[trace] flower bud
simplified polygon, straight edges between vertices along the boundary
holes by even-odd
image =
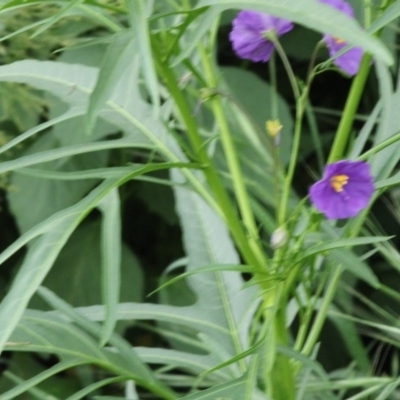
[[[275,250],[279,248],[284,246],[287,242],[288,238],[288,233],[286,229],[282,227],[277,228],[272,234],[270,242],[272,248]]]

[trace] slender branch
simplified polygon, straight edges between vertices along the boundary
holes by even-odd
[[[329,164],[339,160],[342,156],[347,145],[352,126],[353,126],[354,118],[359,105],[370,69],[371,61],[371,57],[369,54],[365,54],[361,63],[359,71],[352,84],[350,92],[346,102],[345,108],[334,140],[328,161]]]

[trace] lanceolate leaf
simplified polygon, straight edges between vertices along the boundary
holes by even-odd
[[[115,86],[124,74],[127,68],[132,68],[133,55],[135,51],[135,39],[131,30],[116,33],[113,40],[109,45],[108,50],[104,56],[98,77],[96,85],[90,97],[89,105],[87,113],[86,128],[89,134],[92,132],[97,115],[104,106],[106,102],[111,96]]]
[[[104,346],[110,337],[115,327],[116,321],[116,308],[119,301],[119,297],[121,281],[121,227],[120,204],[118,189],[114,188],[108,195],[103,198],[98,207],[102,212],[103,216],[102,227],[102,244],[101,248],[102,252],[102,292],[103,302],[106,306],[106,317],[104,324],[100,345]]]
[[[55,261],[58,255],[72,233],[89,212],[113,189],[126,181],[144,173],[173,166],[169,164],[161,165],[147,165],[121,177],[107,179],[87,196],[75,205],[57,213],[22,236],[0,255],[0,264],[31,240],[37,238],[29,250],[8,292],[3,299],[0,305],[0,319],[2,323],[0,327],[0,351],[2,351],[6,342],[18,323],[29,301],[40,285]]]

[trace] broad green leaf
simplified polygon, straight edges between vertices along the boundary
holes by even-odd
[[[102,283],[101,264],[101,227],[99,221],[81,224],[75,231],[61,252],[54,265],[44,280],[43,285],[59,295],[63,300],[76,307],[88,306],[102,303],[101,288]],[[120,296],[122,301],[141,301],[143,294],[143,278],[141,268],[137,259],[127,246],[123,244],[121,258],[121,285]],[[36,295],[29,304],[29,308],[42,309],[46,306]]]
[[[39,239],[35,241],[29,249],[25,258],[14,280],[10,289],[0,304],[0,319],[5,322],[0,329],[0,349],[3,349],[5,343],[18,323],[29,301],[51,268],[61,250],[74,230],[91,209],[96,205],[98,201],[110,191],[119,182],[115,179],[106,181],[95,189],[85,198],[75,205],[58,213],[58,218],[54,219],[50,218],[52,222],[48,225],[46,230]]]
[[[29,249],[21,266],[8,292],[3,299],[0,305],[0,319],[5,322],[0,328],[0,350],[3,350],[4,345],[17,325],[28,303],[51,268],[61,250],[76,227],[97,204],[105,196],[114,188],[119,186],[138,175],[155,170],[174,166],[170,164],[162,164],[158,165],[150,165],[134,170],[130,174],[117,178],[106,180],[75,205],[59,212],[29,231],[18,239],[0,254],[0,264],[6,260],[23,246],[33,239],[38,238]]]
[[[149,115],[151,108],[141,97],[137,82],[139,65],[137,57],[134,66],[123,76],[115,86],[112,98],[106,101],[105,108],[99,112],[99,116],[123,130],[133,147],[155,146],[170,161],[184,160],[184,156],[178,145],[162,123]],[[48,61],[24,60],[0,67],[0,81],[10,81],[24,83],[31,85],[38,89],[46,91],[54,95],[70,105],[75,105],[82,109],[86,110],[89,102],[89,97],[95,86],[98,70],[94,68],[76,64],[70,64]],[[130,84],[127,88],[126,81]]]
[[[252,149],[258,156],[254,163],[260,163],[268,169],[272,163],[272,155],[268,154],[271,147],[268,143],[268,139],[265,129],[265,124],[267,120],[277,118],[273,114],[271,105],[272,101],[272,89],[269,84],[259,78],[254,74],[239,68],[229,67],[223,67],[222,72],[224,84],[227,88],[229,97],[226,102],[231,103],[230,112],[227,114],[232,122],[231,126],[234,128],[238,120],[235,116],[242,113],[252,126],[252,134],[248,128],[247,132],[241,127],[235,131],[235,136],[240,140],[244,142],[248,141],[252,144]],[[293,125],[293,121],[289,107],[282,97],[277,93],[277,105],[278,117],[283,126],[280,143],[282,161],[285,165],[289,161],[292,139]],[[235,106],[230,99],[231,97],[240,107]]]
[[[260,11],[293,21],[299,24],[320,32],[344,39],[352,45],[359,46],[386,64],[393,64],[393,58],[390,53],[380,41],[363,30],[357,22],[346,15],[329,6],[322,4],[316,0],[287,0],[278,2],[274,0],[248,0],[245,4],[240,0],[200,0],[196,7],[210,6],[217,7],[222,11],[226,9],[252,9]]]
[[[98,207],[103,214],[101,232],[102,272],[102,293],[103,303],[106,307],[106,317],[104,322],[102,336],[99,345],[104,346],[110,337],[115,327],[116,321],[116,307],[120,299],[121,273],[121,229],[120,200],[118,190],[119,189],[115,188],[99,202]]]
[[[221,332],[214,332],[211,336],[216,343],[225,351],[229,358],[241,353],[248,345],[248,327],[257,303],[254,300],[254,288],[243,289],[244,282],[239,273],[235,272],[218,272],[212,273],[197,274],[187,278],[189,285],[197,296],[198,300],[194,307],[202,312],[206,312],[208,322],[212,322],[218,326]],[[210,208],[198,194],[176,186],[175,190],[177,211],[183,231],[184,248],[188,257],[188,271],[193,271],[206,265],[215,264],[239,264],[239,259],[224,223]],[[177,171],[173,170],[173,181],[180,182],[183,176]],[[228,336],[223,331],[229,332]]]
[[[162,122],[151,114],[152,108],[141,96],[138,79],[139,61],[136,56],[134,66],[119,81],[115,88],[111,99],[107,101],[104,109],[99,113],[99,117],[123,130],[125,134],[123,138],[118,140],[82,144],[54,150],[49,153],[44,153],[19,160],[14,160],[10,163],[3,163],[0,167],[0,173],[11,169],[25,167],[36,163],[49,161],[59,158],[87,152],[114,148],[135,147],[155,148],[166,160],[176,162],[186,160],[185,156],[174,138]],[[97,69],[80,65],[57,62],[27,60],[0,67],[0,81],[13,81],[29,84],[39,89],[47,91],[71,105],[75,105],[83,109],[87,108],[89,96],[94,87],[97,76]],[[217,205],[204,186],[190,171],[184,171],[184,174],[193,186],[218,210]],[[126,82],[130,83],[128,88]]]
[[[14,173],[11,178],[10,183],[13,189],[8,192],[8,198],[12,212],[16,219],[21,233],[25,232],[54,213],[72,205],[81,199],[95,184],[96,180],[88,180],[76,182],[65,182],[53,180],[47,180]],[[61,163],[60,160],[45,164],[39,164],[42,168],[67,171],[77,171],[81,169],[100,167],[105,167],[108,157],[108,152],[95,152],[67,159]],[[58,146],[58,140],[50,134],[46,134],[34,142],[34,144],[24,153],[26,158],[31,154],[36,154],[36,160],[40,159],[41,152],[45,151],[50,151]],[[22,156],[19,161],[23,160],[24,156]],[[11,165],[14,161],[10,161]]]

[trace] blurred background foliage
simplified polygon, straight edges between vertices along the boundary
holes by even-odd
[[[122,301],[142,301],[146,295],[157,287],[167,266],[184,255],[181,242],[181,232],[175,212],[172,191],[168,186],[137,179],[126,184],[120,189],[123,215]],[[32,35],[43,20],[48,20],[60,10],[59,5],[44,1],[0,14],[0,65],[23,59],[56,60],[99,67],[107,50],[107,29],[99,18],[94,18],[84,9],[77,9],[38,35]],[[0,175],[0,250],[6,249],[22,233],[55,212],[75,203],[97,184],[96,179],[70,183],[39,179],[22,173]],[[315,176],[322,172],[319,157],[327,155],[349,90],[350,80],[333,70],[316,77],[311,94],[311,105],[315,114],[309,114],[304,129],[299,168],[296,173],[295,188],[300,195],[305,195]],[[98,212],[92,212],[70,239],[44,284],[75,307],[101,303],[99,269],[100,260]],[[224,12],[218,34],[218,61],[221,66],[223,85],[230,94],[250,115],[262,133],[267,116],[269,94],[268,69],[265,64],[253,64],[239,60],[232,51],[228,38],[233,12]],[[39,123],[62,113],[62,105],[55,98],[24,85],[1,82],[0,87],[0,145]],[[342,289],[344,302],[355,303],[356,316],[365,320],[392,324],[400,312],[399,304],[350,277]],[[345,341],[346,327],[333,319],[323,329],[318,359],[327,371],[336,371],[337,376],[346,376],[346,368],[352,360],[351,344]],[[5,352],[0,361],[0,394],[9,389],[19,379],[26,379],[55,364],[55,358],[39,354]],[[396,374],[399,368],[399,337],[388,338],[375,327],[363,326],[358,333],[374,361],[375,375]],[[132,163],[144,156],[140,152],[122,149],[76,156],[63,162],[57,161],[40,166],[61,171],[71,171]],[[386,194],[373,208],[371,224],[380,234],[397,236],[391,242],[396,249],[400,248],[400,196],[397,188]],[[70,140],[64,132],[80,132],[83,122],[75,119],[48,129],[53,134],[40,133],[14,150],[0,156],[1,161],[55,147]],[[281,40],[297,75],[304,78],[312,50],[321,35],[298,26]],[[47,380],[37,388],[63,399],[99,378],[105,372],[89,367],[80,367]],[[256,163],[246,164],[250,151],[242,137],[241,160],[253,182],[247,182],[256,199],[268,208],[271,182],[268,177],[268,166],[262,158]],[[288,161],[294,108],[289,84],[283,68],[278,61],[279,107],[285,121],[281,149],[283,160]],[[143,346],[169,346],[145,323],[130,325],[122,322],[118,328],[133,344]],[[372,111],[379,97],[377,79],[372,72],[363,96],[354,131],[359,130]],[[370,258],[370,264],[380,280],[400,293],[400,280],[386,259],[377,255]],[[5,293],[24,254],[23,249],[0,268],[0,293]],[[109,13],[118,24],[126,25],[124,1],[102,1],[101,13]],[[398,22],[384,29],[383,39],[396,57],[395,72],[398,64]],[[100,120],[95,130],[102,137],[112,137],[120,133]],[[121,386],[114,384],[98,391],[104,395],[121,395]],[[192,296],[188,288],[172,289],[179,290],[181,304],[191,304]],[[20,400],[40,398],[41,391],[18,396]],[[169,2],[156,0],[154,6],[162,13]],[[32,308],[47,308],[36,296],[32,301]],[[207,107],[201,107],[199,117],[207,119]],[[152,174],[155,179],[167,178],[166,172]],[[351,2],[360,15],[359,0]],[[322,62],[328,55],[322,51],[318,55]],[[215,159],[223,166],[217,147]],[[273,222],[265,218],[262,223],[273,227]],[[233,111],[230,123],[237,127]]]

